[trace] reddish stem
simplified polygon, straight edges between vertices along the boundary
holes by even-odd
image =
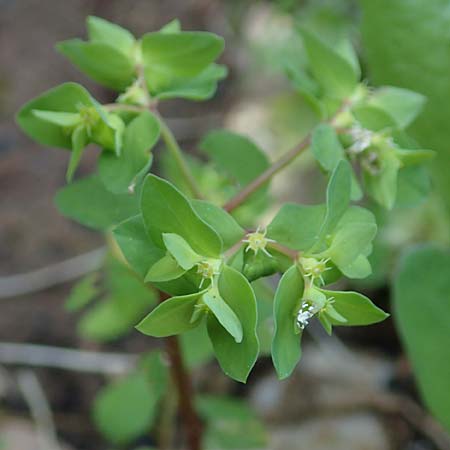
[[[166,349],[170,364],[170,372],[178,393],[179,408],[186,434],[189,450],[201,450],[202,444],[203,425],[196,411],[193,403],[194,395],[191,378],[189,373],[186,369],[183,362],[182,353],[177,336],[166,337]],[[170,297],[167,294],[160,292],[160,303]]]

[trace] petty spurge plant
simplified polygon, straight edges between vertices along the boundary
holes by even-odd
[[[299,29],[308,58],[307,67],[289,72],[295,87],[317,113],[318,123],[300,143],[273,162],[248,138],[226,130],[213,130],[199,143],[207,163],[184,154],[158,108],[163,101],[177,97],[200,102],[213,96],[219,81],[226,76],[227,69],[216,62],[224,47],[223,39],[211,33],[182,31],[177,20],[138,39],[121,27],[96,17],[87,18],[88,40],[72,39],[56,46],[75,66],[98,83],[119,92],[115,103],[101,104],[77,83],[65,83],[49,90],[27,103],[16,117],[25,134],[44,145],[68,150],[67,186],[59,191],[55,200],[60,212],[84,225],[105,232],[110,248],[103,281],[89,275],[77,286],[68,303],[71,309],[81,308],[105,290],[109,292],[79,325],[86,335],[102,340],[121,334],[134,325],[144,335],[167,339],[168,357],[191,450],[202,448],[202,433],[196,410],[214,429],[214,399],[200,397],[194,406],[189,376],[182,357],[193,358],[210,346],[225,375],[245,383],[260,353],[259,339],[263,323],[258,311],[271,283],[277,283],[273,298],[271,345],[272,362],[280,379],[288,378],[301,359],[301,336],[316,317],[329,335],[334,327],[370,325],[384,320],[388,315],[359,292],[336,290],[332,285],[342,278],[361,279],[372,273],[369,258],[377,229],[374,213],[360,205],[366,196],[389,211],[397,201],[398,185],[413,185],[428,175],[422,168],[433,152],[416,148],[404,130],[421,110],[423,96],[404,89],[391,87],[371,88],[362,80],[357,59],[349,45],[332,48],[306,28]],[[129,442],[152,425],[160,399],[170,387],[159,353],[152,352],[132,375],[100,394],[93,411],[102,431],[117,445]],[[273,203],[268,194],[269,181],[305,151],[311,151],[328,183],[323,203],[314,205],[282,204],[269,224],[258,222],[259,213]],[[95,174],[72,181],[85,149],[92,142],[101,149]],[[167,178],[154,174],[152,151],[160,140],[164,144],[171,170]],[[135,402],[129,411],[129,421],[114,423],[114,410],[132,398]]]

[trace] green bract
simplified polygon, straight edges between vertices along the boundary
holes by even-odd
[[[67,177],[70,181],[79,163],[82,153],[89,142],[98,143],[105,151],[112,150],[119,156],[122,148],[122,136],[124,125],[119,116],[106,112],[102,106],[97,103],[83,87],[75,83],[66,83],[51,89],[35,99],[27,103],[19,112],[17,116],[18,123],[27,134],[41,144],[71,149],[72,154],[67,173]]]

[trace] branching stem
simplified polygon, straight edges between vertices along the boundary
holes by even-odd
[[[304,150],[309,146],[311,137],[310,134],[305,138],[296,146],[288,152],[284,154],[265,171],[256,178],[242,190],[227,202],[223,207],[227,211],[229,212],[235,209],[245,202],[248,198],[251,195],[260,188],[276,174],[287,166]]]
[[[300,155],[303,151],[307,149],[311,142],[312,132],[310,132],[302,141],[289,151],[285,153],[268,168],[243,189],[227,202],[223,207],[228,212],[230,212],[241,205],[255,192],[279,172],[286,167]],[[350,107],[351,101],[345,98],[340,107],[326,123],[333,125],[338,133],[346,132],[344,131],[346,130],[337,128],[335,125],[336,119],[339,115],[341,113]]]

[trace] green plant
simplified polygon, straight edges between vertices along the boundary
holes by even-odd
[[[371,325],[389,316],[359,292],[333,290],[330,286],[341,278],[362,279],[371,273],[370,255],[377,228],[374,214],[369,209],[351,204],[366,195],[383,208],[392,209],[396,203],[419,201],[419,193],[413,187],[428,180],[424,164],[433,153],[419,148],[404,130],[420,112],[425,98],[413,92],[393,87],[370,88],[362,81],[357,58],[347,41],[333,49],[305,27],[299,31],[308,57],[305,66],[289,67],[288,73],[295,89],[306,99],[320,122],[300,143],[273,162],[247,137],[224,130],[209,132],[199,146],[210,161],[205,164],[183,153],[157,106],[171,97],[202,101],[213,96],[218,82],[226,76],[226,69],[215,62],[224,48],[223,39],[211,33],[182,31],[177,20],[136,40],[127,30],[96,17],[87,18],[89,41],[75,39],[60,43],[56,48],[93,80],[120,93],[115,103],[101,105],[80,85],[70,82],[54,88],[25,104],[16,118],[23,131],[41,144],[70,150],[66,187],[57,192],[56,203],[61,213],[88,227],[104,232],[111,247],[102,279],[95,275],[82,280],[66,303],[71,310],[81,309],[99,296],[103,297],[80,320],[80,332],[91,339],[107,340],[125,333],[133,326],[146,335],[166,339],[171,371],[191,450],[215,439],[227,446],[223,428],[239,433],[249,446],[260,444],[261,431],[253,416],[228,399],[198,397],[194,401],[188,369],[213,352],[225,375],[245,383],[260,353],[260,338],[270,333],[272,362],[280,379],[288,378],[301,358],[301,337],[310,320],[317,318],[329,335],[335,326]],[[115,445],[126,445],[155,424],[157,406],[170,389],[160,353],[152,351],[132,374],[102,391],[95,401],[94,416],[102,433]],[[271,205],[268,182],[309,148],[328,180],[324,203],[316,205],[283,204],[267,227],[257,221],[258,213]],[[72,182],[85,148],[91,142],[101,147],[96,174]],[[169,169],[164,179],[152,173],[152,150],[160,139],[166,147]],[[267,327],[267,297],[273,298],[273,334]],[[274,294],[265,278],[275,274],[282,274]],[[124,408],[127,421],[119,420],[115,410]],[[208,427],[203,434],[197,409]],[[218,418],[215,409],[224,413]]]

